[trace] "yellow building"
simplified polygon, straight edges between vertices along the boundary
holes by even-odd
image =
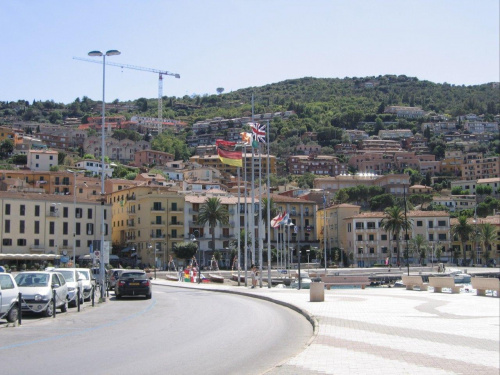
[[[325,209],[318,210],[316,217],[316,222],[317,234],[320,245],[320,247],[324,247],[325,237],[326,235],[327,249],[334,248],[346,249],[347,239],[347,225],[344,220],[349,217],[359,215],[361,207],[356,205],[348,204],[337,204],[326,208],[326,232],[325,229]]]
[[[184,241],[184,195],[179,194],[179,187],[149,186],[134,186],[107,194],[107,201],[112,204],[112,237],[113,245],[130,252],[137,254],[137,262],[151,266],[155,265],[159,268],[165,268],[176,242]]]

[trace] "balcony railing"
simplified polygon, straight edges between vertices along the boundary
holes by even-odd
[[[158,221],[151,221],[151,225],[165,225],[166,222],[164,221],[156,222]]]
[[[163,207],[151,207],[151,211],[156,211],[165,212],[166,209]]]
[[[182,212],[184,211],[183,207],[179,207],[175,208],[171,207],[169,211],[170,212],[174,213],[175,212]]]

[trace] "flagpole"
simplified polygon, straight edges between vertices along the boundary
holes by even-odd
[[[251,226],[251,242],[252,262],[255,266],[255,173],[254,158],[255,156],[253,144],[251,146],[252,151],[251,170],[251,208],[250,210],[251,214],[251,218],[250,222]],[[254,121],[254,96],[252,92],[252,124]]]
[[[237,221],[235,224],[235,228],[240,228],[240,219],[241,221],[240,212],[240,187],[241,189],[240,182],[240,167],[238,167],[237,170],[238,197],[238,201],[236,213],[237,213]],[[238,269],[238,286],[240,286],[240,277],[241,273],[240,260],[241,238],[241,236],[239,232],[238,231],[237,239],[238,259],[237,265]]]
[[[270,151],[269,149],[270,127],[269,121],[267,121],[266,137],[267,145],[267,200],[268,204],[267,209],[267,226],[266,230],[268,234],[267,238],[268,256],[268,288],[272,288],[271,269],[271,264],[272,260],[271,255],[271,242],[270,238],[271,234],[270,217],[271,200],[270,199],[270,175],[269,177],[270,169],[270,161],[269,157]]]
[[[325,191],[323,196],[324,210],[324,253],[325,271],[325,278],[327,275],[327,259],[326,261],[327,245],[326,240],[327,236],[327,232],[326,213],[326,200]]]
[[[246,143],[244,146],[244,152],[245,156],[244,161],[245,164],[244,169],[244,207],[244,266],[245,282],[245,286],[247,286],[247,272],[248,266],[247,261],[248,255],[248,251],[247,247],[248,243],[248,231],[247,229],[249,225],[248,222],[248,210],[247,187],[247,167],[246,162],[247,158],[246,149]]]
[[[262,150],[260,142],[258,142],[259,164],[259,203],[258,226],[258,242],[259,264],[259,285],[262,289],[262,274],[263,252],[263,237],[264,233],[263,229],[262,206],[262,154],[261,150]]]

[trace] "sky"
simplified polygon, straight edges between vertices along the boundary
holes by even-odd
[[[445,82],[458,85],[472,85],[499,81],[499,24],[499,0],[174,0],[8,0],[0,1],[0,32],[2,36],[0,66],[0,101],[35,100],[50,100],[67,104],[85,96],[101,101],[103,93],[103,78],[102,65],[73,59],[73,57],[88,58],[88,51],[120,50],[121,55],[107,57],[106,62],[132,65],[181,74],[180,80],[168,75],[163,80],[163,96],[212,95],[219,86],[227,92],[304,77],[333,78],[376,76],[387,74],[403,74],[438,83]],[[158,97],[158,77],[156,73],[106,66],[105,83],[105,102]]]

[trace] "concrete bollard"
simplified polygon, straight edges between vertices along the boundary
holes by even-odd
[[[310,287],[310,302],[324,302],[324,282],[311,282]]]

